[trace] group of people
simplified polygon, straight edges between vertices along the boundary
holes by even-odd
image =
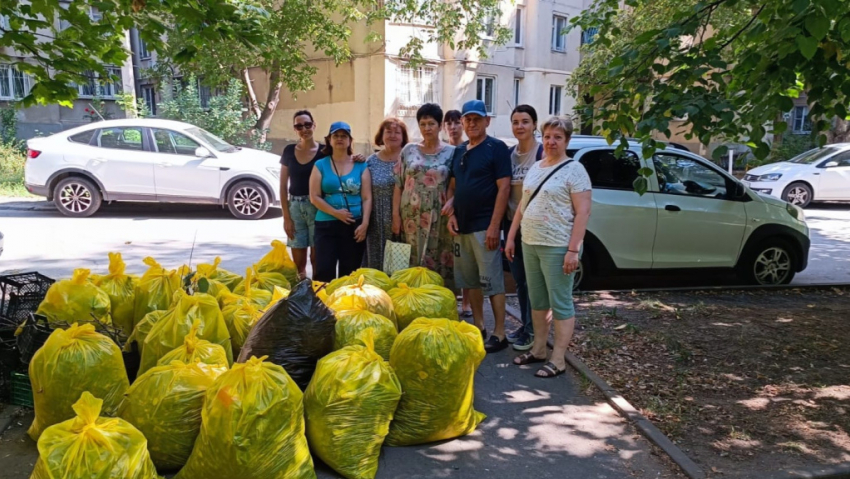
[[[285,148],[281,158],[281,200],[285,229],[300,276],[305,277],[309,248],[314,280],[329,281],[363,266],[382,270],[387,239],[410,244],[410,266],[423,266],[439,273],[449,288],[463,291],[462,316],[471,317],[483,336],[487,353],[503,350],[510,344],[523,353],[513,361],[518,365],[545,363],[535,374],[540,377],[556,377],[566,370],[564,357],[576,323],[571,289],[591,208],[591,182],[583,166],[567,157],[566,149],[574,128],[569,118],[554,117],[541,125],[542,144],[535,135],[539,121],[534,107],[519,104],[511,114],[512,131],[518,142],[513,148],[486,133],[491,120],[482,101],[467,101],[460,110],[442,111],[440,106],[429,102],[418,109],[416,117],[422,140],[410,143],[405,123],[393,117],[381,122],[373,142],[381,149],[367,158],[353,154],[351,128],[346,122],[333,122],[322,144],[313,137],[317,126],[309,110],[296,111],[292,123],[300,141]],[[512,333],[505,332],[505,288],[502,264],[502,242],[516,284],[523,325]],[[484,324],[484,295],[489,297],[496,326],[489,339]],[[554,318],[555,342],[551,358],[547,359],[547,337]],[[441,140],[443,130],[448,141]]]

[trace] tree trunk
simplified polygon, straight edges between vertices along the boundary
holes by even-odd
[[[259,134],[262,142],[266,142],[266,137],[273,117],[280,99],[280,94],[282,87],[280,69],[276,63],[269,77],[269,89],[266,100],[261,113],[259,114],[255,127]]]
[[[242,80],[247,92],[249,101],[249,107],[255,117],[260,117],[261,113],[261,110],[258,103],[256,93],[254,90],[252,81],[250,77],[249,70],[246,68],[241,71],[241,80]]]
[[[842,143],[850,141],[850,122],[841,118],[836,118],[833,122],[833,127],[827,134],[827,144]]]

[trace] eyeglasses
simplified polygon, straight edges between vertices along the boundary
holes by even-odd
[[[312,129],[314,123],[310,122],[304,122],[306,123],[302,123],[294,124],[295,131],[296,130],[300,131],[306,128],[307,129]]]

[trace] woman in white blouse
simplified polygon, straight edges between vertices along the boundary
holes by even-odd
[[[591,184],[589,176],[581,164],[568,158],[566,152],[573,129],[572,121],[565,118],[555,117],[542,124],[544,158],[531,167],[524,180],[522,200],[515,214],[505,247],[507,258],[512,261],[517,247],[522,247],[534,330],[534,344],[531,350],[515,358],[514,363],[518,365],[547,362],[536,372],[536,377],[549,378],[565,373],[566,368],[565,354],[571,340],[575,324],[575,313],[572,292],[574,274],[579,264],[579,257],[591,208]],[[551,358],[547,361],[547,339],[552,318],[555,324],[555,342]],[[517,230],[521,225],[523,233],[521,246],[514,244]]]

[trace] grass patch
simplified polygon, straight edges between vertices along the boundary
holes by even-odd
[[[31,196],[27,191],[24,185],[24,167],[26,160],[26,154],[13,144],[0,142],[0,197],[22,197]]]

